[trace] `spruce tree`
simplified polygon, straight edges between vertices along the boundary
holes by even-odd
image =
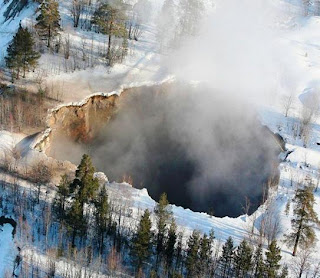
[[[166,193],[163,193],[160,197],[159,202],[156,206],[154,210],[156,218],[157,230],[156,249],[157,253],[157,257],[156,259],[157,263],[162,260],[161,259],[164,251],[165,246],[164,245],[164,240],[166,236],[167,232],[167,227],[169,222],[172,215],[172,212],[169,207],[169,204]]]
[[[247,242],[246,240],[243,240],[238,247],[234,255],[234,263],[236,275],[238,277],[246,277],[247,273],[251,270],[252,266],[252,257],[253,253],[251,248]]]
[[[291,234],[287,235],[287,241],[288,245],[293,245],[293,251],[292,255],[295,256],[297,252],[298,245],[304,246],[312,244],[315,240],[315,235],[313,227],[313,224],[319,222],[317,215],[313,208],[315,201],[313,193],[313,187],[309,186],[305,186],[305,187],[297,189],[296,194],[293,201],[295,205],[294,208],[294,217],[291,222],[293,231]]]
[[[37,20],[36,28],[38,31],[39,35],[47,41],[47,47],[51,47],[51,42],[54,37],[57,36],[60,29],[60,23],[59,4],[57,1],[53,0],[44,0],[41,5],[40,8],[40,14],[37,18],[36,21]]]
[[[12,71],[12,79],[19,79],[21,72],[23,75],[25,77],[26,72],[33,68],[37,65],[38,59],[40,58],[40,54],[34,50],[34,42],[33,38],[31,34],[27,28],[23,28],[20,24],[17,32],[13,38],[12,42],[9,45],[7,49],[7,55],[5,59],[7,67]]]
[[[232,266],[234,254],[234,245],[232,237],[229,237],[223,247],[221,259],[220,259],[222,267],[222,277],[229,277],[229,274]]]
[[[267,251],[266,254],[265,266],[266,274],[268,278],[276,278],[278,274],[278,270],[280,269],[280,263],[281,257],[280,253],[281,251],[279,247],[278,248],[277,243],[274,239],[269,246]]]
[[[186,266],[187,276],[191,278],[196,276],[199,262],[199,257],[200,239],[200,232],[196,230],[194,230],[192,234],[189,238],[187,244],[187,252],[185,266]]]
[[[102,254],[103,250],[105,233],[107,232],[107,226],[109,219],[109,205],[107,192],[105,186],[103,186],[103,187],[97,198],[95,202],[95,219],[97,230],[97,235],[99,239],[100,253]]]
[[[131,252],[132,258],[137,270],[141,272],[142,265],[147,261],[150,256],[151,252],[151,241],[152,237],[151,226],[150,214],[149,210],[145,210],[145,211],[139,223],[137,231],[133,239],[133,243],[132,245]]]
[[[170,273],[171,273],[170,269],[172,268],[174,255],[175,250],[175,246],[177,239],[177,226],[174,219],[172,219],[168,233],[168,237],[165,248],[165,254],[166,266],[169,272]]]
[[[263,245],[259,244],[254,253],[253,260],[253,274],[255,278],[263,278],[264,272],[264,262],[263,257],[262,246]]]

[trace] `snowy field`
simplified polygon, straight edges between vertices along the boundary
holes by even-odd
[[[17,252],[16,253],[16,248],[15,243],[14,243],[12,234],[13,228],[10,224],[6,224],[2,226],[0,226],[0,270],[1,275],[4,275],[8,270],[7,274],[11,274],[14,259]]]
[[[272,92],[277,96],[272,98],[273,102],[260,103],[258,114],[263,124],[268,126],[272,131],[280,134],[285,140],[287,149],[291,151],[286,160],[280,164],[281,175],[278,190],[270,194],[268,204],[274,211],[274,217],[279,218],[281,230],[278,237],[282,251],[283,263],[293,265],[296,259],[292,258],[290,249],[283,243],[284,235],[291,230],[292,206],[287,216],[285,210],[288,200],[292,199],[297,185],[307,178],[317,183],[320,160],[320,139],[320,118],[316,118],[312,124],[309,141],[305,148],[301,139],[294,135],[294,128],[299,122],[298,118],[304,105],[309,105],[311,99],[320,98],[320,17],[304,17],[299,14],[300,1],[268,0],[279,6],[287,13],[284,21],[278,22],[281,29],[281,36],[278,41],[278,46],[282,48],[282,53],[289,53],[284,59],[292,70],[285,81],[285,85],[279,84],[279,93]],[[175,77],[161,62],[163,57],[159,52],[155,36],[156,32],[154,22],[145,27],[141,40],[134,42],[133,50],[124,63],[109,69],[102,65],[89,69],[68,73],[57,72],[59,60],[51,55],[44,55],[41,59],[41,68],[48,73],[47,82],[57,84],[63,84],[63,103],[80,102],[91,94],[107,93],[142,84],[152,84]],[[255,230],[257,234],[259,219],[266,213],[265,206],[260,207],[251,217],[244,215],[237,218],[220,218],[212,217],[204,213],[196,213],[180,207],[171,206],[180,229],[184,231],[185,239],[189,236],[193,229],[198,229],[207,233],[213,228],[218,240],[224,241],[231,235],[238,244],[247,234],[248,229],[255,219]],[[146,190],[137,190],[128,185],[111,182],[106,184],[110,192],[124,190],[132,203],[133,217],[137,220],[143,209],[148,208],[152,210],[155,205],[155,201],[151,199]],[[34,19],[34,6],[31,5],[14,20],[1,25],[0,30],[2,37],[0,41],[1,60],[4,54],[4,50],[18,26],[20,19],[27,24]],[[0,232],[0,274],[3,270],[3,266],[8,264],[9,254],[13,244],[10,226],[5,225]],[[2,131],[0,135],[0,150],[10,148],[23,139],[23,135],[12,134]],[[282,96],[293,95],[293,107],[289,112],[289,116],[285,118],[282,102]],[[320,260],[320,241],[314,246],[313,268]],[[65,26],[69,25],[66,4],[62,4],[60,9]],[[85,34],[81,31],[72,33],[74,41],[79,40],[86,35],[89,39],[92,34]],[[320,190],[315,195],[316,202],[315,209],[320,218]],[[315,227],[316,236],[320,240],[320,232],[319,227]],[[1,4],[0,15],[6,9],[6,5]],[[96,44],[102,43],[97,36]],[[281,72],[274,72],[275,77]],[[67,3],[66,0],[59,3]]]

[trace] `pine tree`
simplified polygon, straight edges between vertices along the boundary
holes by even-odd
[[[253,253],[251,248],[247,242],[246,240],[243,240],[238,247],[234,255],[234,262],[236,274],[237,277],[246,277],[247,273],[251,270],[252,266],[252,257]]]
[[[175,258],[176,256],[175,269],[178,272],[180,268],[182,271],[183,265],[183,234],[180,232],[179,231],[178,237],[176,250],[175,254],[176,252]]]
[[[212,242],[211,244],[212,235],[208,237],[205,233],[202,238],[201,237],[199,252],[199,263],[197,266],[197,273],[198,277],[205,277],[209,270],[210,265],[211,261],[212,253]]]
[[[200,246],[200,232],[196,230],[194,230],[192,234],[189,238],[187,244],[187,252],[185,266],[186,266],[187,276],[191,278],[196,276],[199,262],[199,254],[198,254]]]
[[[33,68],[37,65],[38,59],[40,58],[40,54],[34,50],[34,42],[33,38],[31,34],[27,28],[23,28],[20,24],[17,32],[13,38],[12,42],[10,44],[7,49],[7,55],[5,59],[7,67],[12,70],[12,78],[14,81],[14,78],[19,79],[21,72],[23,73],[23,77],[25,77],[26,72]]]
[[[172,219],[168,233],[168,237],[165,248],[165,254],[166,266],[169,271],[169,273],[171,273],[170,270],[172,268],[174,255],[175,250],[175,246],[177,239],[177,226],[174,219]]]
[[[84,210],[84,204],[87,203],[95,198],[99,185],[98,179],[94,177],[95,169],[92,164],[91,158],[85,154],[82,159],[76,171],[75,178],[69,189],[69,193],[75,193],[75,199],[72,204],[66,216],[66,220],[68,227],[71,232],[72,236],[72,245],[74,248],[76,236],[81,236],[85,234],[86,230],[86,222]],[[101,200],[105,203],[100,204],[99,210],[99,220],[104,219],[105,215],[103,214],[107,208],[107,196],[103,195]],[[104,223],[98,223],[103,225]],[[101,241],[101,235],[100,238]]]
[[[278,248],[277,243],[274,239],[269,246],[268,249],[266,253],[266,257],[265,264],[266,274],[268,278],[276,278],[278,273],[278,271],[280,268],[280,263],[281,257],[280,253],[281,251],[279,247]]]
[[[109,205],[107,192],[105,187],[103,187],[98,197],[95,202],[95,207],[96,209],[95,214],[95,218],[97,230],[97,234],[99,239],[100,253],[102,254],[103,250],[105,233],[107,232],[107,226],[109,219]]]
[[[253,258],[253,269],[254,269],[253,273],[255,278],[263,278],[264,270],[264,262],[263,257],[262,246],[263,245],[259,244],[255,251]]]
[[[287,235],[287,243],[294,246],[292,255],[295,256],[297,252],[298,245],[308,245],[312,244],[315,240],[315,234],[312,225],[319,222],[319,221],[313,207],[315,202],[313,191],[313,187],[309,186],[305,186],[305,187],[297,189],[296,194],[293,201],[295,205],[294,210],[294,218],[291,222],[293,231],[291,234]]]
[[[157,235],[156,244],[157,257],[156,259],[157,263],[162,260],[161,259],[164,251],[164,240],[166,236],[167,232],[167,226],[169,222],[172,215],[172,212],[169,207],[169,204],[166,193],[163,193],[160,197],[159,202],[156,206],[154,210],[156,218],[157,230],[158,231]]]
[[[78,198],[81,204],[81,205],[83,209],[84,204],[87,203],[95,198],[99,185],[98,179],[94,177],[95,169],[93,165],[90,157],[86,154],[84,154],[80,163],[76,171],[76,177],[73,183],[73,188],[78,188]]]
[[[59,4],[57,1],[53,0],[44,0],[41,5],[40,8],[40,14],[37,18],[37,22],[36,27],[40,36],[47,40],[47,47],[51,47],[51,42],[54,37],[57,36],[60,29],[60,23]]]
[[[223,247],[221,259],[220,259],[222,267],[222,277],[229,277],[230,270],[233,262],[234,250],[234,245],[232,237],[229,237]]]
[[[72,237],[72,247],[75,247],[75,240],[77,236],[82,236],[85,234],[86,230],[86,220],[83,214],[83,211],[81,206],[81,202],[77,199],[76,198],[67,214],[66,221],[68,229]]]
[[[133,245],[132,243],[131,253],[133,261],[138,271],[140,271],[142,267],[143,263],[147,261],[150,256],[151,252],[151,242],[152,236],[151,227],[150,212],[146,209],[139,223],[137,231],[133,239]]]
[[[126,28],[126,9],[123,0],[115,0],[101,5],[97,10],[94,15],[93,19],[93,23],[99,26],[100,32],[108,35],[108,44],[106,57],[109,65],[112,65],[113,56],[111,52],[113,37],[119,37],[127,39],[128,35]]]

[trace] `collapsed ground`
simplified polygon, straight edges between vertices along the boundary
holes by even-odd
[[[193,88],[176,84],[164,84],[160,86],[134,88],[125,90],[120,97],[114,96],[106,97],[94,96],[81,106],[66,106],[54,112],[50,117],[50,138],[38,143],[50,157],[79,163],[82,153],[90,154],[98,170],[106,173],[109,179],[118,181],[127,180],[136,188],[147,188],[150,194],[156,201],[162,193],[166,192],[171,203],[198,211],[204,211],[216,216],[238,216],[244,213],[247,201],[249,215],[262,204],[268,193],[268,188],[278,183],[278,154],[282,151],[276,138],[267,128],[262,127],[248,107],[240,102],[235,103],[220,97],[213,97],[212,89],[199,87]],[[249,112],[245,116],[241,112],[244,108]],[[193,119],[196,114],[200,119],[196,123]],[[225,107],[222,112],[218,107]],[[206,150],[201,149],[206,144]]]
[[[255,214],[250,217],[243,216],[235,219],[221,219],[202,214],[193,213],[183,209],[174,207],[174,213],[180,227],[186,230],[186,234],[190,233],[193,228],[199,229],[204,232],[208,232],[213,226],[217,233],[217,238],[225,241],[230,234],[239,242],[242,237],[246,236],[253,225],[256,235],[261,227],[262,219],[273,218],[278,227],[277,238],[281,246],[283,258],[283,264],[288,263],[294,266],[299,264],[299,258],[293,258],[288,254],[292,251],[283,243],[284,235],[291,227],[290,220],[294,214],[290,205],[288,215],[285,211],[286,204],[294,197],[296,187],[303,181],[307,179],[317,185],[319,162],[319,131],[318,120],[314,120],[306,147],[303,149],[304,141],[297,135],[300,122],[301,103],[298,97],[303,90],[313,88],[317,88],[319,72],[318,59],[319,55],[318,38],[319,20],[317,16],[306,18],[300,16],[301,1],[290,1],[289,6],[286,1],[281,1],[280,5],[287,11],[296,13],[292,19],[285,23],[286,29],[282,43],[294,52],[292,68],[297,70],[297,79],[285,81],[296,84],[289,93],[285,92],[284,101],[290,97],[290,93],[294,91],[293,104],[289,112],[289,117],[284,117],[282,97],[278,98],[278,104],[262,108],[260,111],[262,123],[271,128],[274,133],[279,132],[287,142],[287,147],[292,151],[284,162],[280,165],[281,175],[278,189],[269,196],[269,202],[257,210]],[[48,67],[44,66],[49,61],[53,61],[56,57],[49,55],[44,57],[42,62],[44,67],[50,72],[48,79],[52,87],[56,86],[56,92],[63,91],[64,100],[71,101],[78,101],[91,93],[101,91],[112,91],[122,85],[145,80],[158,81],[164,77],[163,72],[157,71],[159,63],[159,56],[157,52],[152,50],[154,39],[154,30],[150,25],[144,35],[144,40],[149,43],[150,48],[139,51],[128,59],[129,63],[124,66],[120,65],[115,67],[110,74],[102,67],[89,70],[57,75],[59,67],[59,62],[54,66],[50,62]],[[127,199],[133,200],[132,208],[138,211],[144,208],[152,209],[155,205],[145,191],[136,191],[130,188],[134,196]],[[31,243],[23,247],[30,254],[36,254],[38,261],[46,262],[49,256],[41,254],[41,246],[35,247]],[[1,133],[1,146],[5,149],[9,148],[7,142],[11,142],[11,137],[17,136],[8,133]],[[309,261],[310,268],[314,269],[317,265],[319,259],[316,252]],[[316,211],[320,212],[319,192],[315,194],[316,202]],[[34,11],[28,10],[21,14],[21,19],[32,15]],[[76,89],[75,95],[67,94],[74,85]],[[118,190],[124,190],[117,183],[113,185]],[[136,48],[140,49],[143,44],[138,42]],[[316,228],[316,234],[319,239],[319,230]],[[24,184],[24,181],[19,180],[19,184]],[[6,34],[9,39],[13,35]],[[32,184],[26,188],[33,188]],[[318,244],[314,247],[319,250]],[[20,140],[16,138],[15,143]],[[13,177],[6,177],[7,180]],[[17,28],[17,23],[13,29]],[[43,192],[44,197],[47,192]]]

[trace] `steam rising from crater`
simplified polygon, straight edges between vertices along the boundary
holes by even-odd
[[[173,73],[182,84],[177,85],[132,89],[120,98],[118,111],[89,145],[72,144],[66,148],[63,142],[52,146],[55,157],[68,159],[78,164],[82,152],[89,152],[98,170],[106,172],[110,180],[121,181],[124,175],[131,176],[135,187],[146,187],[153,198],[157,199],[162,192],[167,192],[170,202],[199,211],[209,211],[212,207],[216,216],[236,216],[242,214],[246,196],[253,203],[252,210],[260,204],[263,193],[263,185],[269,177],[274,175],[277,164],[277,145],[269,132],[259,123],[252,103],[274,100],[278,92],[286,92],[292,90],[292,72],[287,70],[286,64],[290,51],[282,49],[279,40],[279,25],[282,15],[271,1],[257,0],[223,0],[214,2],[215,7],[208,18],[204,18],[199,27],[199,36],[181,43],[182,47],[167,56],[161,63],[167,67],[167,73]],[[180,85],[191,80],[202,81],[201,86]],[[165,71],[163,65],[159,71],[155,71],[154,76],[162,76]],[[65,158],[66,151],[71,153]]]
[[[252,204],[251,211],[261,204],[264,186],[268,178],[274,175],[277,164],[277,146],[270,132],[261,126],[252,108],[235,98],[231,100],[219,92],[207,87],[197,86],[193,88],[182,84],[131,89],[122,95],[117,103],[118,108],[111,120],[105,125],[89,144],[67,144],[60,138],[55,140],[52,146],[55,157],[68,159],[78,163],[82,153],[89,152],[97,169],[106,173],[110,180],[122,181],[123,176],[130,176],[136,188],[147,188],[151,196],[157,200],[162,192],[166,192],[171,203],[198,211],[213,211],[216,216],[237,216],[241,214],[247,197]],[[69,155],[65,156],[67,150]]]
[[[292,65],[294,52],[283,41],[284,30],[288,32],[286,25],[292,15],[285,2],[260,0],[212,0],[213,7],[200,21],[198,27],[198,35],[194,37],[187,37],[180,43],[180,47],[163,59],[168,71],[173,73],[181,81],[188,82],[192,80],[205,82],[230,97],[237,96],[243,98],[246,102],[251,101],[255,103],[264,104],[268,101],[274,102],[278,94],[290,94],[297,84],[298,77]]]
[[[162,192],[166,192],[172,203],[193,209],[197,211],[209,211],[212,207],[216,215],[222,216],[226,215],[233,216],[240,215],[245,204],[245,197],[249,198],[255,207],[261,203],[263,185],[271,175],[276,161],[276,143],[270,134],[261,126],[251,108],[242,103],[239,99],[232,100],[226,99],[218,92],[214,93],[208,88],[196,88],[192,89],[185,86],[174,86],[158,88],[141,88],[124,97],[120,104],[120,108],[116,116],[104,129],[96,139],[91,146],[93,160],[99,169],[104,171],[112,180],[120,180],[123,175],[131,176],[135,187],[148,189],[151,196],[157,199]]]

